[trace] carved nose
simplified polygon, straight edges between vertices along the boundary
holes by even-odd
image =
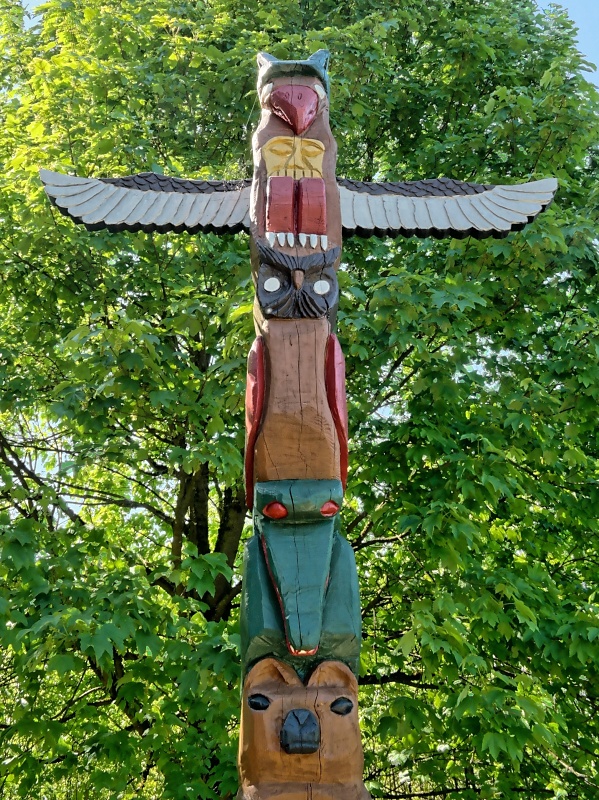
[[[317,752],[320,746],[320,730],[318,720],[312,712],[306,709],[294,709],[287,714],[280,733],[281,748],[288,754],[309,754]]]
[[[304,281],[305,274],[303,270],[294,270],[292,276],[294,287],[299,290],[301,287]]]
[[[315,118],[318,108],[318,94],[310,87],[299,85],[285,85],[278,87],[272,91],[269,102],[274,113],[291,126],[295,134],[299,135],[308,129]]]

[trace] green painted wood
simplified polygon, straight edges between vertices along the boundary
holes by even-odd
[[[255,532],[260,536],[268,568],[281,609],[288,649],[295,655],[312,655],[317,651],[320,642],[325,594],[329,576],[336,517],[324,517],[320,508],[330,500],[342,505],[342,487],[340,481],[297,481],[258,482],[255,488],[254,515]],[[289,513],[284,519],[270,519],[261,512],[273,502],[282,503]]]
[[[290,664],[304,678],[323,660],[341,660],[357,675],[361,637],[361,620],[357,572],[352,547],[339,533],[339,515],[325,520],[319,512],[326,500],[342,503],[341,484],[337,481],[282,481],[257,484],[255,496],[255,535],[246,545],[244,563],[244,584],[241,608],[241,641],[244,672],[260,659],[271,655]],[[290,508],[289,516],[280,521],[267,520],[260,512],[269,502],[281,502]],[[287,642],[296,649],[317,650],[310,655],[298,656],[291,653]],[[271,565],[270,574],[265,558],[263,539]],[[287,621],[285,626],[278,596],[280,595]]]

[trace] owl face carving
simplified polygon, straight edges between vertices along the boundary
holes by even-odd
[[[241,780],[240,798],[272,798],[295,800],[308,796],[342,800],[367,800],[368,796],[362,782],[363,759],[358,720],[357,680],[346,665],[336,661],[321,662],[304,685],[290,666],[271,657],[257,663],[249,672],[244,685],[239,759]],[[312,784],[310,794],[306,794],[307,783]]]
[[[256,293],[262,314],[267,318],[295,319],[329,317],[335,313],[339,299],[339,292],[335,267],[341,248],[334,248],[324,253],[314,253],[303,257],[286,254],[258,244],[259,258],[259,266],[256,284]]]

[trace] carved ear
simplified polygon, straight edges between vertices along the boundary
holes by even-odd
[[[310,677],[308,683],[309,686],[336,687],[343,687],[348,689],[355,694],[358,688],[357,681],[350,669],[344,663],[337,661],[324,661],[316,668]]]
[[[271,684],[280,685],[285,684],[289,686],[301,686],[302,682],[292,667],[273,658],[267,658],[260,661],[252,667],[247,676],[244,685],[244,692],[247,693],[265,684]]]
[[[257,64],[260,69],[268,65],[277,61],[275,57],[264,51],[262,51],[257,54]]]
[[[320,49],[310,56],[307,60],[308,62],[316,64],[323,72],[326,72],[327,70],[330,57],[330,52],[324,49]]]

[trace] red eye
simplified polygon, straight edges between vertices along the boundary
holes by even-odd
[[[339,510],[339,505],[330,500],[325,502],[322,506],[320,510],[321,514],[326,517],[331,517],[335,515]]]
[[[272,519],[282,519],[288,516],[288,511],[285,506],[281,503],[277,501],[273,501],[265,506],[262,511],[263,515]]]

